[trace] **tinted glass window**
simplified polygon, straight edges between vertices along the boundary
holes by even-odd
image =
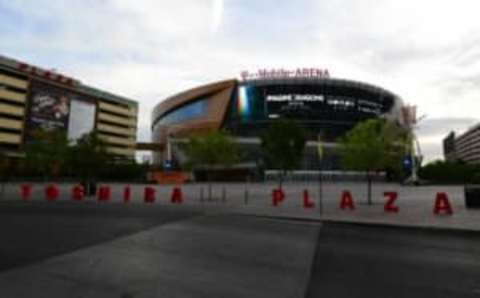
[[[208,104],[208,99],[202,99],[193,103],[186,105],[166,114],[160,118],[156,125],[165,125],[170,124],[177,123],[201,117],[205,112],[207,108]]]
[[[242,84],[238,87],[238,91],[234,96],[229,115],[224,126],[234,134],[249,137],[257,137],[260,131],[268,126],[270,122],[278,118],[288,118],[295,119],[307,129],[308,139],[316,140],[320,134],[325,141],[335,141],[361,121],[371,118],[375,118],[392,111],[396,99],[392,96],[381,92],[371,91],[347,85],[323,84],[268,84],[264,85],[248,84]]]

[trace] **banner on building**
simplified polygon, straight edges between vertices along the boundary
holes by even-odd
[[[93,130],[95,118],[95,104],[87,98],[82,95],[71,92],[67,89],[62,88],[39,82],[33,82],[32,85],[30,99],[30,105],[27,122],[26,139],[26,143],[35,141],[35,132],[39,130],[48,131],[52,131],[59,130],[65,132],[69,140],[74,142],[84,134],[88,133]]]

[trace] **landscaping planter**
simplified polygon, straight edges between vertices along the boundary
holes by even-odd
[[[95,196],[96,194],[97,189],[97,185],[96,183],[91,181],[87,182],[85,182],[85,181],[80,184],[84,187],[86,197],[87,196]]]
[[[466,208],[480,208],[480,185],[468,185],[470,186],[465,186],[464,190],[465,196],[465,204]]]

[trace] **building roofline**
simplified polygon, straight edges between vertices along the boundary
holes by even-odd
[[[162,115],[167,113],[199,97],[214,93],[225,89],[235,85],[238,81],[235,79],[228,79],[226,80],[218,81],[211,83],[200,85],[183,91],[170,96],[162,100],[157,104],[154,107],[152,111],[152,119],[157,118]]]
[[[326,78],[310,77],[289,77],[287,78],[264,78],[260,79],[240,80],[238,81],[240,85],[245,84],[263,85],[270,84],[276,84],[280,83],[291,84],[312,83],[329,82],[334,84],[343,85],[355,86],[367,90],[387,94],[398,99],[403,99],[393,92],[386,89],[382,87],[368,83],[356,80],[337,78],[330,77]]]
[[[480,128],[480,123],[477,123],[468,128],[466,131],[459,135],[454,138],[457,140],[461,139],[463,138],[471,133],[476,130]],[[457,134],[454,131],[455,135]]]
[[[95,87],[84,84],[80,81],[76,79],[72,79],[72,83],[69,87],[75,90],[91,96],[107,100],[114,102],[138,106],[138,102],[132,99],[111,93],[107,91],[101,90]],[[22,64],[31,66],[27,63],[2,55],[0,55],[0,68],[22,75],[36,79],[37,77],[28,72],[21,69]],[[30,65],[40,72],[44,73],[47,72],[51,72],[56,75],[61,75],[54,71],[41,67]]]
[[[186,98],[193,94],[192,98],[203,95],[209,92],[215,91],[216,87],[226,84],[234,84],[238,85],[247,84],[259,85],[276,84],[292,84],[328,82],[334,84],[357,87],[368,91],[390,96],[402,104],[404,102],[402,98],[396,94],[384,88],[375,85],[354,80],[335,78],[320,78],[316,77],[312,78],[304,77],[301,78],[290,77],[286,78],[266,78],[245,80],[241,80],[234,78],[203,84],[174,94],[163,99],[157,104],[155,106],[152,112],[152,119],[173,109],[174,106],[180,106],[186,102],[185,98]],[[172,106],[172,108],[168,108],[164,110],[164,106]],[[179,101],[178,105],[173,103],[178,100]]]
[[[207,94],[210,90],[211,89],[215,89],[215,87],[225,84],[232,83],[236,83],[239,81],[235,79],[224,79],[226,80],[217,81],[205,84],[199,85],[195,87],[191,88],[185,90],[174,94],[162,100],[159,104],[170,100],[174,100],[178,98],[183,97],[195,91],[204,89],[208,89]]]
[[[131,105],[138,106],[138,102],[132,99],[131,99],[118,95],[87,85],[83,84],[78,85],[78,89],[84,92],[93,96],[112,101],[120,103],[125,103]]]

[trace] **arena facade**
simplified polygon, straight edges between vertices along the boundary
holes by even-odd
[[[180,168],[185,159],[179,145],[191,135],[224,129],[229,131],[242,147],[243,159],[239,166],[256,172],[266,170],[260,153],[260,138],[262,131],[268,127],[271,122],[283,117],[293,119],[307,129],[308,141],[300,170],[337,170],[341,167],[338,149],[338,139],[360,122],[368,119],[381,117],[404,125],[402,118],[403,101],[400,97],[385,89],[371,84],[345,79],[331,78],[328,70],[312,68],[291,70],[261,70],[251,73],[242,71],[240,79],[234,79],[217,82],[191,89],[172,96],[160,102],[154,109],[152,115],[152,140],[163,150],[154,154],[154,163],[173,163]],[[323,145],[324,158],[320,161],[317,155],[317,144],[319,137]]]

